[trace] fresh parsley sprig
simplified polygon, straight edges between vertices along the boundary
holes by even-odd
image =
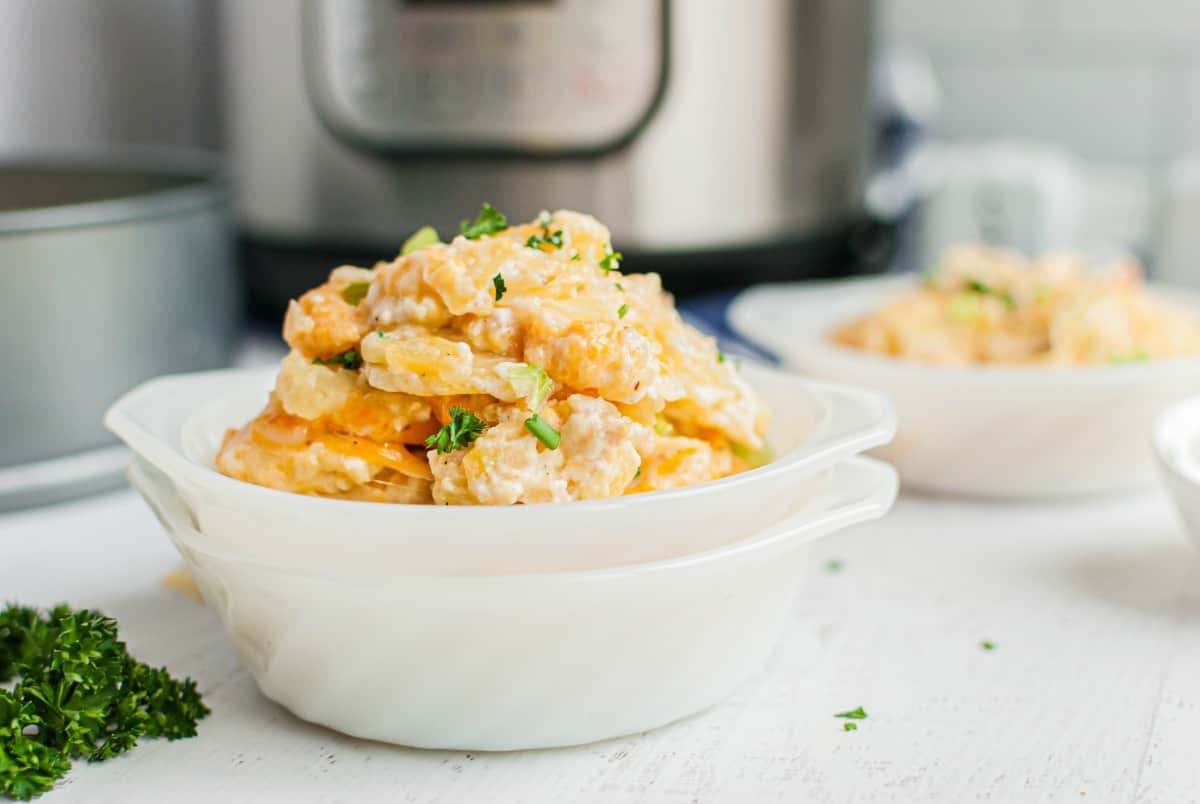
[[[480,213],[474,223],[463,220],[460,225],[460,231],[463,237],[470,239],[475,239],[502,231],[508,227],[506,216],[495,209],[488,203],[484,201]]]
[[[98,612],[59,606],[45,613],[33,608],[10,605],[0,611],[0,682],[16,676],[18,681],[11,691],[0,689],[0,794],[24,801],[47,792],[70,768],[73,757],[101,761],[131,750],[141,738],[163,737],[169,740],[195,736],[197,722],[209,713],[191,679],[176,680],[163,668],[155,669],[133,659],[118,637],[116,621]]]
[[[458,449],[465,449],[479,437],[487,426],[485,422],[470,412],[459,406],[453,406],[450,410],[451,419],[424,442],[426,447],[437,450],[438,454],[450,453]]]

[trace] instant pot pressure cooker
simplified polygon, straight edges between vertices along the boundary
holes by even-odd
[[[251,295],[259,309],[277,313],[286,299],[321,280],[333,264],[390,258],[412,229],[431,223],[446,237],[487,200],[514,220],[531,219],[540,209],[564,207],[589,212],[608,224],[630,270],[659,270],[669,288],[679,292],[766,279],[846,273],[863,267],[862,192],[871,144],[868,86],[873,13],[871,0],[255,0],[222,7],[226,117],[230,146],[240,186],[239,212],[247,249]]]

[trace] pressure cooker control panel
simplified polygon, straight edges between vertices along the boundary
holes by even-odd
[[[667,0],[308,0],[305,23],[305,66],[311,99],[322,121],[340,137],[360,147],[401,155],[478,154],[525,156],[570,156],[609,151],[631,140],[652,114],[665,86],[667,61]]]

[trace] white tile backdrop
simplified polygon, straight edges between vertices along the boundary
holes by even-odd
[[[975,139],[1008,136],[1051,139],[1092,160],[1160,165],[1190,149],[1200,149],[1200,0],[879,0],[884,43],[920,48],[931,57],[947,99],[937,129],[949,137]]]

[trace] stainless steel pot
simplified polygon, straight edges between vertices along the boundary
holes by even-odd
[[[102,413],[117,396],[139,382],[159,374],[217,367],[228,363],[235,340],[241,306],[232,239],[229,186],[216,160],[197,154],[154,152],[114,159],[42,158],[0,161],[0,479],[0,509],[34,504],[116,484],[125,459],[101,424]]]

